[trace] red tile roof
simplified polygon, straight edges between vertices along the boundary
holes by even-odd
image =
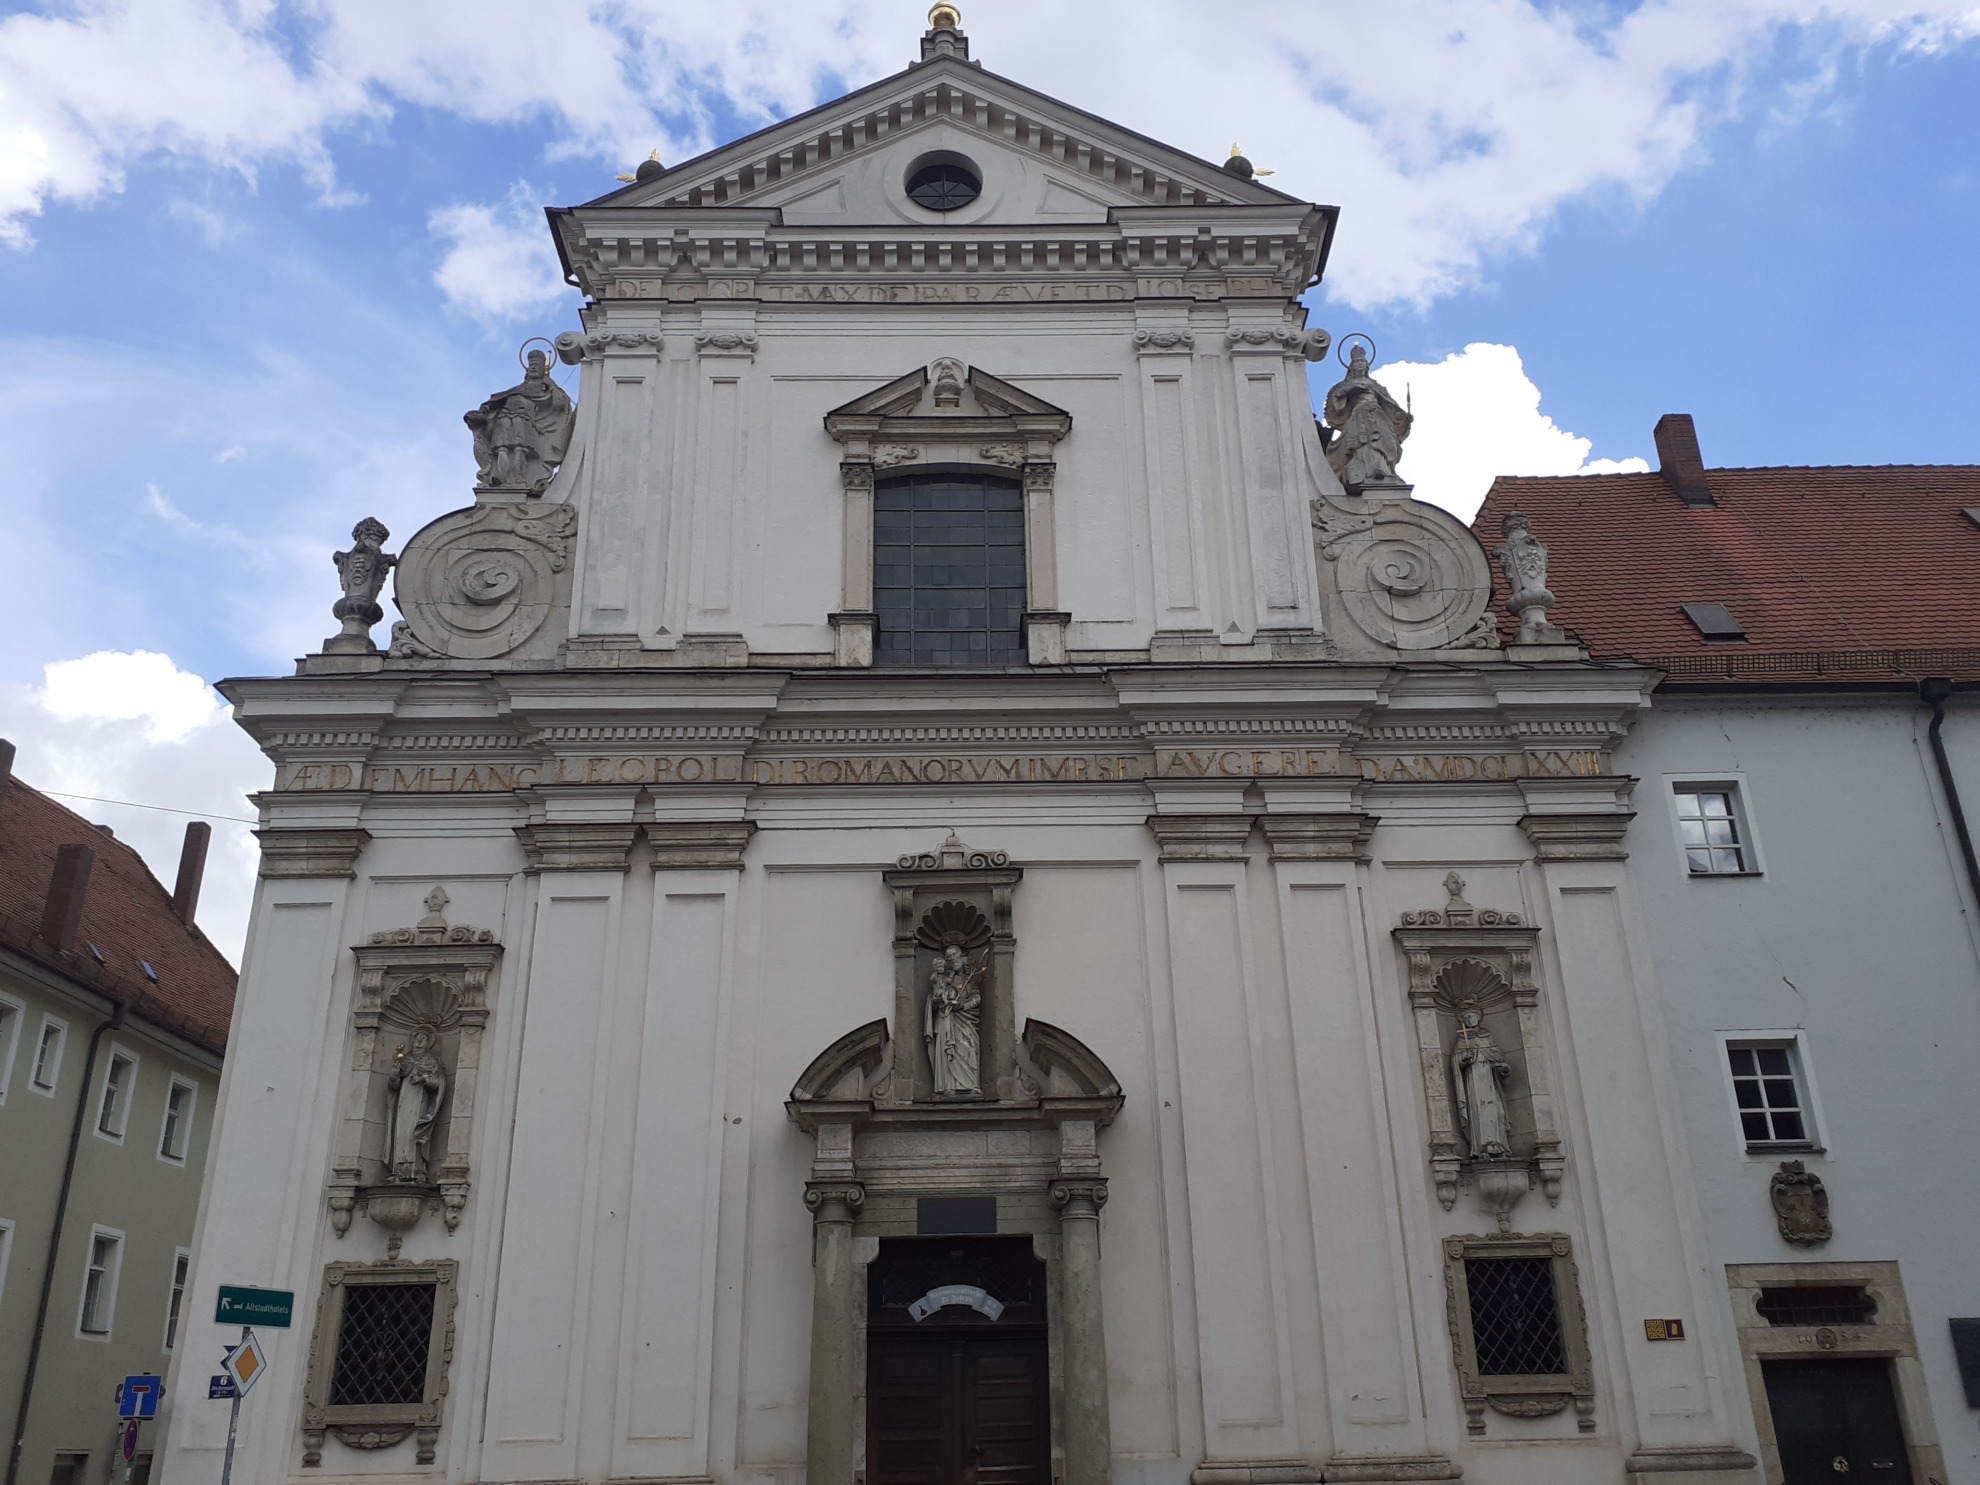
[[[171,893],[154,877],[137,851],[14,777],[0,786],[0,942],[91,990],[125,1002],[130,1012],[217,1052],[224,1049],[235,997],[237,971],[202,934],[182,923],[173,910]],[[38,936],[59,846],[85,844],[94,852],[74,953],[61,953]],[[145,977],[141,961],[150,963],[158,978],[155,984]],[[101,966],[87,948],[92,942],[104,954]]]
[[[1930,675],[1980,678],[1980,529],[1962,511],[1980,505],[1980,465],[1708,469],[1717,506],[1688,508],[1659,473],[1497,479],[1472,526],[1489,549],[1500,542],[1503,515],[1523,512],[1550,553],[1549,587],[1559,599],[1549,617],[1582,639],[1597,658],[1632,658],[1660,665],[1672,680],[1906,680]],[[1748,636],[1745,644],[1708,643],[1679,609],[1683,603],[1720,603],[1729,608]],[[1504,577],[1495,571],[1495,610],[1503,615]]]

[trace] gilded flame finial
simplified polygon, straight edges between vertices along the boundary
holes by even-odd
[[[958,7],[949,3],[938,3],[932,7],[928,14],[928,24],[931,29],[958,29],[961,25],[961,14]]]

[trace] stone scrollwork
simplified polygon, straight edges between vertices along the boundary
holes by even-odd
[[[1136,351],[1149,352],[1188,351],[1195,346],[1194,332],[1184,329],[1169,329],[1163,330],[1137,329],[1132,338]]]
[[[1021,468],[1027,461],[1027,447],[1020,443],[1002,443],[980,446],[979,455],[985,462],[1012,468]]]
[[[443,516],[412,537],[400,562],[395,595],[405,618],[394,630],[393,657],[399,659],[488,660],[550,653],[562,634],[547,622],[553,613],[569,605],[571,549],[579,518],[575,506],[489,502]]]
[[[902,871],[926,871],[941,870],[954,871],[1005,868],[1011,863],[1007,852],[992,850],[978,850],[968,847],[952,832],[938,850],[900,856],[897,865]]]
[[[1351,632],[1335,636],[1345,653],[1368,649],[1415,651],[1477,646],[1488,634],[1479,627],[1490,600],[1491,574],[1483,550],[1461,523],[1436,507],[1411,499],[1363,504],[1357,497],[1320,497],[1312,503],[1312,519],[1319,556],[1326,562],[1321,579]]]
[[[919,447],[903,444],[877,444],[872,451],[871,464],[875,469],[884,469],[919,460],[923,453]]]

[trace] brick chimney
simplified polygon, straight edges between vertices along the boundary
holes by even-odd
[[[1662,416],[1655,426],[1653,437],[1659,460],[1659,473],[1673,488],[1686,506],[1702,507],[1717,505],[1707,481],[1696,430],[1691,415],[1674,413]]]
[[[74,948],[86,891],[94,860],[93,848],[80,844],[66,844],[59,847],[40,928],[40,937],[58,951],[67,952]]]
[[[173,911],[188,928],[194,925],[211,835],[211,827],[207,822],[195,820],[187,823],[173,896]]]

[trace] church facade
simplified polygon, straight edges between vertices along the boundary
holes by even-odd
[[[340,556],[342,630],[288,676],[225,685],[275,770],[261,803],[263,864],[192,1291],[198,1319],[223,1283],[295,1290],[297,1327],[262,1334],[270,1369],[242,1410],[237,1479],[833,1485],[1246,1485],[1447,1479],[1549,1485],[1672,1474],[1707,1483],[1756,1480],[1754,1423],[1720,1278],[1710,1273],[1646,936],[1622,846],[1634,784],[1615,760],[1657,677],[1629,661],[1596,661],[1549,623],[1544,549],[1517,526],[1495,554],[1396,477],[1409,418],[1298,304],[1323,270],[1337,215],[1058,103],[979,67],[950,7],[936,7],[916,66],[822,108],[551,218],[584,318],[472,415],[477,493],[392,551],[375,521]],[[163,1479],[215,1477],[227,1421],[220,1405],[177,1413]],[[370,638],[388,568],[401,615],[383,651]],[[1317,428],[1307,368],[1342,365]],[[1512,583],[1505,631],[1488,611],[1495,555]],[[238,1338],[201,1323],[192,1350]]]

